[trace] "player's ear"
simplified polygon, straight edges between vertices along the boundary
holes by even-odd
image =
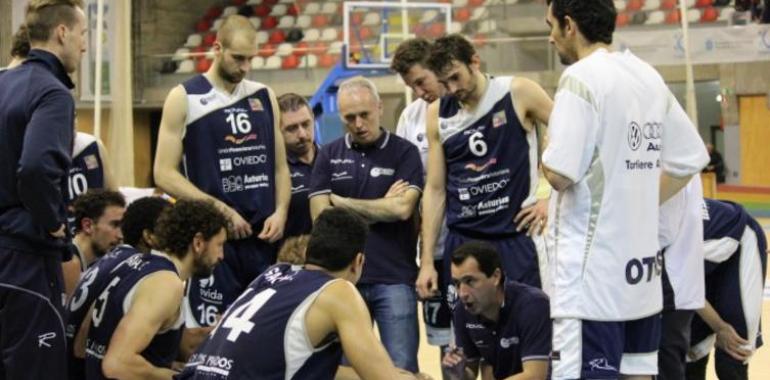
[[[481,69],[481,61],[480,57],[478,53],[474,53],[474,54],[471,58],[470,66],[477,70],[477,71]]]
[[[142,232],[142,239],[148,247],[152,249],[157,249],[156,245],[157,245],[155,237],[151,231],[145,228]]]
[[[90,218],[86,217],[83,217],[81,221],[81,230],[86,233],[91,233],[93,230],[94,220]]]
[[[574,19],[570,18],[572,17],[568,15],[566,15],[564,24],[563,33],[564,36],[572,36],[576,35],[578,31],[577,24]]]
[[[358,252],[360,253],[357,253],[355,258],[354,261],[354,265],[357,272],[362,272],[363,267],[365,260],[364,254],[362,252]]]
[[[202,233],[198,232],[194,235],[193,240],[191,246],[192,244],[192,249],[194,254],[199,254],[204,250],[205,246],[205,239]]]
[[[495,285],[497,286],[501,285],[503,279],[502,272],[500,268],[497,268],[493,273],[493,275],[492,275],[495,280]]]

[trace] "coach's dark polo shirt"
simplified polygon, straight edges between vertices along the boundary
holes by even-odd
[[[314,161],[309,164],[304,163],[297,157],[287,151],[287,160],[290,172],[291,182],[291,195],[287,221],[285,229],[284,236],[286,238],[310,233],[312,228],[312,221],[309,208],[309,199],[308,197]],[[315,146],[316,154],[313,159],[317,158],[318,151],[321,147]]]
[[[470,361],[482,359],[494,368],[494,378],[501,379],[523,372],[523,362],[530,360],[548,360],[551,349],[552,326],[550,318],[550,310],[548,297],[540,289],[509,280],[505,286],[505,297],[497,323],[493,323],[482,318],[469,314],[458,300],[453,316],[455,332],[456,344]]]
[[[352,142],[349,134],[322,147],[316,159],[313,171],[309,197],[324,194],[333,193],[340,196],[361,199],[375,199],[384,197],[391,185],[398,180],[405,180],[414,188],[421,191],[424,183],[421,160],[417,148],[409,142],[383,129],[380,137],[375,143],[368,146],[361,146]],[[416,244],[417,236],[414,221],[410,220],[385,223],[376,223],[371,225],[365,249],[366,259],[360,284],[413,284],[417,276],[416,255]]]

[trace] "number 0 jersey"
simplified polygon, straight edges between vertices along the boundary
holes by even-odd
[[[445,97],[440,100],[439,123],[439,135],[443,146],[446,162],[446,221],[449,228],[471,234],[480,234],[488,236],[511,235],[516,233],[513,219],[522,207],[534,203],[538,179],[537,164],[537,141],[535,132],[524,130],[514,109],[512,96],[510,92],[512,77],[498,77],[488,79],[488,87],[476,109],[471,112],[462,108],[459,102],[453,97]]]
[[[322,379],[333,379],[340,363],[342,351],[336,335],[331,335],[318,347],[313,347],[310,343],[305,322],[307,311],[326,286],[337,280],[322,271],[296,269],[288,264],[276,264],[256,279],[229,309],[208,339],[190,359],[184,370],[176,379],[203,379],[210,380],[233,379],[257,379],[268,380],[301,379],[305,380]]]
[[[275,211],[274,181],[275,165],[274,141],[274,112],[267,87],[254,81],[244,80],[237,85],[232,94],[227,94],[213,87],[205,76],[199,75],[183,83],[187,96],[187,117],[183,140],[183,174],[200,190],[228,204],[259,230],[263,221]]]

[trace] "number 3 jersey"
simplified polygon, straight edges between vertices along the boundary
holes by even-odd
[[[149,276],[161,271],[171,271],[178,275],[176,268],[171,260],[163,254],[155,252],[151,254],[138,253],[127,258],[110,270],[108,278],[104,279],[103,288],[94,302],[86,344],[86,361],[85,366],[87,379],[105,379],[102,370],[102,361],[112,337],[122,319],[129,311],[136,291],[140,283]],[[177,356],[184,319],[180,309],[179,316],[174,325],[166,330],[158,331],[151,341],[141,354],[148,362],[157,367],[170,367],[173,361]]]
[[[512,96],[510,92],[512,77],[498,77],[488,79],[488,87],[475,110],[471,111],[462,108],[459,102],[451,96],[440,99],[439,124],[439,135],[444,151],[446,162],[446,215],[448,227],[462,233],[492,236],[512,235],[516,233],[513,219],[522,207],[534,203],[538,179],[537,164],[537,141],[535,131],[528,132],[522,126],[514,109]]]
[[[248,80],[241,81],[235,88],[232,94],[227,94],[213,87],[205,76],[199,75],[182,84],[187,94],[187,117],[183,140],[183,174],[199,189],[231,206],[254,226],[258,226],[275,210],[274,179],[275,166],[274,141],[274,112],[267,87],[262,84]]]
[[[341,346],[336,335],[330,335],[317,347],[311,346],[305,322],[307,311],[324,288],[336,279],[321,271],[294,269],[288,264],[276,264],[256,279],[229,309],[209,338],[190,359],[184,370],[176,379],[257,379],[268,380],[301,379],[305,380],[320,379],[333,379],[339,365],[342,353]]]

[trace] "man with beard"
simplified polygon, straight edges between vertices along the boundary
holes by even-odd
[[[83,272],[100,257],[114,248],[122,242],[123,236],[121,225],[126,205],[123,195],[116,191],[95,189],[87,192],[76,199],[73,205],[75,221],[73,244],[76,249],[74,260],[78,260],[80,269]]]
[[[559,195],[552,199],[551,209],[556,217],[549,226],[549,237],[553,237],[552,258],[549,262],[552,274],[551,315],[554,320],[552,379],[631,377],[635,379],[648,379],[657,374],[662,302],[661,269],[663,263],[658,240],[659,206],[679,192],[709,162],[706,149],[696,129],[657,71],[628,51],[614,53],[611,48],[617,12],[611,0],[580,1],[570,0],[549,0],[546,21],[551,30],[549,40],[567,67],[560,79],[542,160],[545,176]]]
[[[75,341],[75,350],[85,350],[86,356],[86,379],[127,378],[156,379],[170,379],[175,372],[170,369],[170,365],[177,356],[183,322],[182,303],[184,291],[184,282],[192,276],[208,277],[223,256],[223,246],[226,239],[226,217],[209,202],[198,200],[181,200],[162,213],[155,227],[155,235],[163,252],[153,250],[150,254],[138,253],[126,259],[112,269],[98,297],[93,303],[91,317],[84,322],[87,326],[85,348],[82,341]]]
[[[457,33],[435,40],[431,47],[427,66],[447,89],[448,94],[429,106],[427,112],[426,135],[428,142],[427,177],[423,202],[422,232],[424,256],[433,256],[441,225],[445,216],[448,232],[444,247],[445,254],[453,252],[460,245],[473,239],[492,243],[501,255],[502,268],[507,279],[541,287],[536,247],[528,232],[533,225],[539,232],[546,223],[545,211],[520,214],[522,210],[537,203],[538,171],[538,143],[536,124],[548,124],[552,102],[544,90],[533,81],[520,77],[493,77],[480,71],[481,60],[470,41]],[[444,273],[449,274],[449,260],[444,260]],[[453,290],[451,286],[447,294],[451,301]],[[544,210],[547,202],[540,202],[539,207]]]
[[[312,226],[308,196],[312,171],[317,149],[314,138],[315,123],[312,110],[304,97],[294,93],[288,93],[280,96],[278,100],[281,116],[281,130],[285,143],[291,179],[291,198],[286,226],[284,235],[286,238],[310,233]]]
[[[145,197],[134,202],[126,210],[121,227],[124,235],[124,244],[120,245],[94,262],[83,274],[67,306],[67,320],[66,327],[67,347],[69,354],[69,379],[74,380],[81,380],[85,378],[85,370],[84,363],[85,353],[81,346],[79,351],[74,351],[75,339],[84,340],[83,321],[87,319],[91,305],[96,299],[110,278],[110,272],[119,264],[126,259],[138,253],[149,254],[157,242],[153,232],[156,222],[162,211],[171,206],[169,201],[160,197]]]
[[[227,18],[219,29],[213,49],[216,58],[208,72],[194,77],[172,90],[166,100],[159,132],[157,156],[154,166],[154,177],[158,186],[173,197],[210,200],[229,219],[228,230],[230,239],[226,245],[223,265],[217,267],[211,278],[194,278],[189,283],[186,302],[188,327],[211,326],[250,282],[275,261],[275,243],[282,237],[290,199],[290,181],[280,123],[278,107],[273,91],[263,84],[244,79],[250,68],[250,59],[257,55],[256,31],[244,16],[234,15]]]

